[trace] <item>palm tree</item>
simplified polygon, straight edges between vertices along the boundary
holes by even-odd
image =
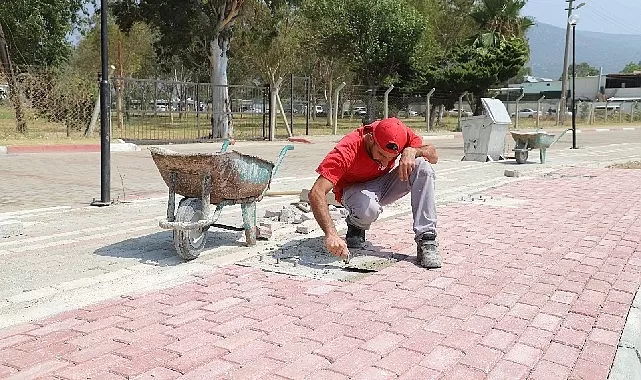
[[[534,24],[532,19],[528,17],[521,17],[520,12],[527,0],[479,0],[471,12],[471,16],[477,24],[480,29],[486,31],[497,34],[503,37],[524,37],[527,29]]]

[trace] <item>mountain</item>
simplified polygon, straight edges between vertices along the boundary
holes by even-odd
[[[604,74],[618,73],[630,62],[641,62],[641,35],[615,34],[581,31],[579,23],[576,28],[576,63],[586,62],[594,67],[602,67]],[[565,29],[542,23],[538,23],[531,27],[527,34],[531,51],[530,63],[532,68],[532,74],[537,77],[543,77],[558,80],[561,76],[563,65],[563,56],[565,40]],[[568,54],[568,65],[572,64],[572,38],[570,34],[570,42]]]

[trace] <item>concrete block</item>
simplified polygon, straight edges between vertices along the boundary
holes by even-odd
[[[285,223],[293,223],[294,220],[296,216],[296,212],[288,207],[284,207],[281,211],[280,218],[279,216],[279,221]]]
[[[308,234],[318,229],[319,227],[315,220],[309,220],[302,223],[297,227],[296,232],[304,234]]]
[[[269,209],[265,211],[265,213],[264,217],[267,218],[272,218],[276,217],[279,218],[282,210],[271,210]]]
[[[521,173],[519,171],[515,170],[505,170],[504,172],[504,176],[509,177],[520,177]]]
[[[267,240],[271,238],[272,236],[272,229],[271,225],[264,225],[262,222],[257,228],[257,239],[263,240]]]
[[[5,220],[0,222],[0,237],[5,238],[22,234],[23,230],[23,226],[22,222],[15,220]]]
[[[308,202],[298,202],[296,205],[297,208],[302,211],[306,213],[311,211],[311,208]]]

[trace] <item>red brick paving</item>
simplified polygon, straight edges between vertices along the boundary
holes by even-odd
[[[450,204],[439,208],[440,242],[445,261],[442,269],[428,271],[413,265],[414,245],[387,242],[392,231],[395,241],[411,241],[409,215],[375,225],[369,235],[372,243],[387,249],[392,246],[411,257],[353,283],[289,277],[240,266],[229,266],[199,281],[156,292],[127,297],[0,331],[0,377],[44,378],[167,379],[183,378],[350,379],[607,379],[630,303],[641,282],[641,171],[571,169],[552,176],[505,185],[486,193],[497,199],[504,197],[523,200],[524,204],[513,208],[464,203]]]

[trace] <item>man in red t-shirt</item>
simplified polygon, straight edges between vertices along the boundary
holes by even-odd
[[[349,254],[348,248],[361,248],[365,242],[365,232],[378,217],[382,211],[382,206],[392,203],[411,192],[411,203],[413,214],[413,228],[417,245],[417,260],[420,265],[427,268],[439,268],[442,264],[436,241],[435,173],[431,165],[438,161],[438,155],[433,145],[423,143],[421,138],[397,118],[387,118],[359,128],[343,137],[316,169],[319,175],[309,194],[310,204],[316,220],[325,234],[325,244],[329,252],[336,256],[346,258]],[[329,213],[326,196],[333,189],[336,198],[349,212],[347,219],[348,229],[345,242],[338,234]],[[401,155],[397,167],[395,160]]]

